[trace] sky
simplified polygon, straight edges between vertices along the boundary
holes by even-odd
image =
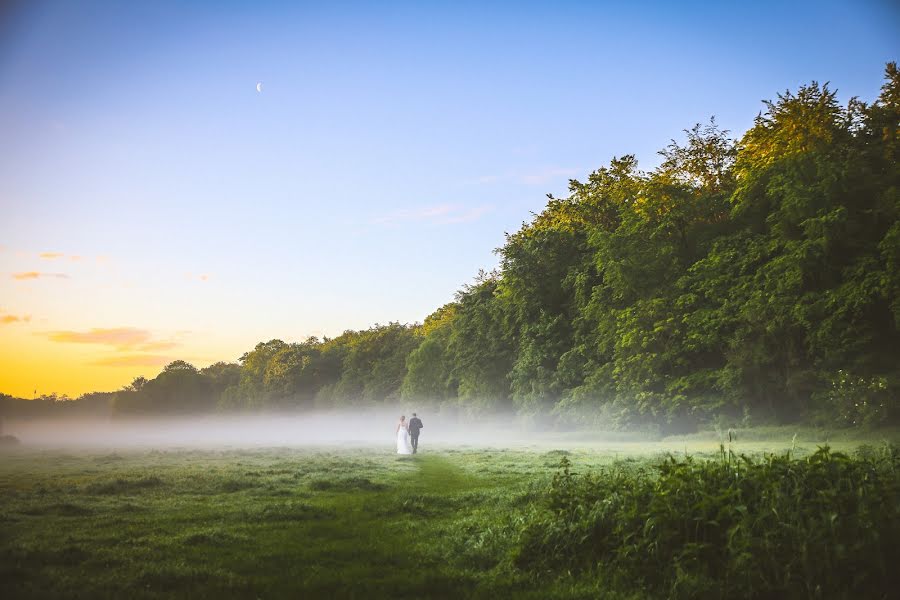
[[[0,11],[0,392],[23,397],[115,390],[180,358],[202,367],[220,360],[234,361],[262,340],[298,341],[391,322],[419,323],[479,272],[499,264],[494,249],[545,205],[547,193],[565,196],[569,178],[582,179],[617,155],[634,154],[647,170],[659,164],[658,151],[694,124],[711,118],[738,136],[749,128],[766,99],[814,80],[832,84],[841,99],[877,97],[885,63],[900,58],[900,9],[879,1],[753,2],[161,2],[36,1],[4,3]]]

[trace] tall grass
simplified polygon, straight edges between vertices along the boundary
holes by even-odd
[[[533,514],[521,532],[512,558],[518,568],[548,577],[568,573],[607,580],[611,586],[634,590],[637,585],[649,595],[677,598],[887,598],[900,589],[900,456],[896,447],[886,445],[877,450],[863,449],[853,457],[824,447],[805,459],[796,459],[788,453],[753,459],[723,450],[718,461],[668,458],[646,466],[617,465],[591,473],[573,474],[568,458],[563,458],[541,508]]]

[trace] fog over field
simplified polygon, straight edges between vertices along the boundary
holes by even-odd
[[[400,412],[368,409],[361,411],[220,416],[175,416],[167,418],[93,419],[26,420],[5,422],[4,433],[16,436],[23,445],[42,447],[133,447],[138,448],[161,447],[260,447],[326,445],[338,444],[394,447],[396,426]],[[517,446],[535,444],[535,422],[530,422],[528,427],[512,416],[462,422],[454,418],[432,416],[425,412],[418,412],[425,425],[421,435],[421,445]]]

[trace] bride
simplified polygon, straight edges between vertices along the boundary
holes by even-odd
[[[397,440],[397,454],[412,454],[412,450],[410,442],[408,427],[405,416],[401,416],[396,428]]]

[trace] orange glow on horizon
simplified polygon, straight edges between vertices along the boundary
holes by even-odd
[[[98,343],[74,343],[69,339],[53,341],[52,335],[59,332],[36,332],[22,322],[0,325],[0,364],[4,365],[0,373],[0,393],[28,399],[45,394],[55,393],[75,398],[85,393],[115,391],[130,383],[135,377],[142,376],[149,378],[154,377],[172,360],[183,359],[201,368],[221,359],[196,359],[200,356],[212,357],[223,355],[221,360],[236,354],[195,344],[185,345],[169,341],[149,342],[141,346],[115,346],[116,336],[112,336],[113,345]]]

